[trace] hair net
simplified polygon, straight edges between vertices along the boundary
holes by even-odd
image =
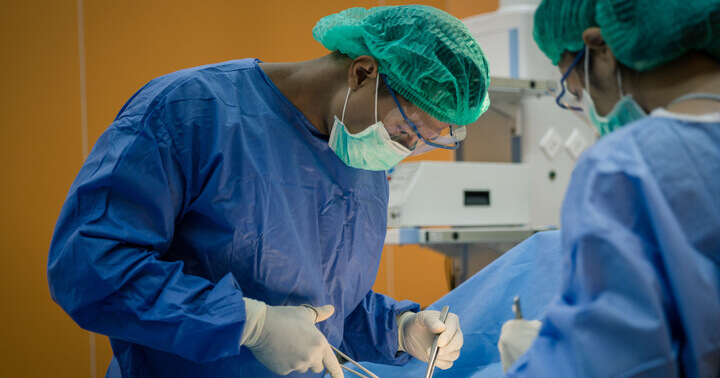
[[[677,58],[692,50],[703,51],[716,60],[720,62],[720,0],[543,0],[535,14],[534,37],[540,48],[554,63],[558,63],[564,51],[578,51],[583,47],[582,34],[586,28],[596,26],[600,27],[603,37],[612,50],[618,61],[632,68],[642,71],[652,69]]]
[[[552,60],[553,64],[558,65],[564,51],[577,52],[583,49],[584,45],[582,34],[589,27],[597,26],[595,19],[595,8],[596,0],[544,0],[535,11],[533,35],[540,49]]]
[[[313,29],[313,37],[331,51],[337,50],[353,58],[363,55],[373,56],[379,63],[379,71],[387,76],[388,84],[398,93],[427,113],[442,122],[464,125],[474,122],[489,106],[488,88],[489,84],[488,64],[480,47],[465,25],[456,18],[438,9],[427,6],[406,6],[380,7],[370,9],[353,8],[322,18]]]

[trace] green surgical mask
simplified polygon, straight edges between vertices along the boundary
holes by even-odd
[[[377,82],[376,84],[375,104],[376,122],[358,134],[351,134],[343,123],[345,111],[351,90],[348,90],[342,115],[342,120],[335,117],[334,125],[330,134],[329,146],[346,165],[354,168],[375,171],[389,170],[405,158],[410,155],[411,151],[399,143],[391,140],[390,136],[382,122],[377,120]]]
[[[585,56],[585,79],[586,85],[581,98],[582,103],[582,107],[589,120],[597,130],[601,137],[628,124],[647,116],[647,114],[641,106],[635,101],[631,95],[624,95],[622,88],[622,80],[620,70],[617,70],[617,78],[620,94],[620,100],[616,103],[611,111],[606,116],[600,116],[597,112],[593,101],[589,91],[590,86],[589,77],[589,59],[590,49],[587,49]]]
[[[597,113],[592,100],[588,91],[584,90],[582,96],[582,102],[586,115],[598,132],[601,137],[623,126],[648,116],[646,113],[632,97],[631,95],[625,95],[621,97],[620,101],[616,103],[611,111],[605,116],[601,116]]]

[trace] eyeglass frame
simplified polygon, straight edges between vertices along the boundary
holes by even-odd
[[[570,66],[561,78],[560,83],[561,91],[556,98],[556,102],[558,106],[564,109],[569,110],[582,112],[584,108],[580,107],[572,106],[560,102],[561,99],[565,94],[567,90],[565,85],[567,78],[583,57],[584,57],[586,49],[582,49],[574,59]]]
[[[449,150],[457,150],[459,147],[459,142],[455,136],[453,129],[453,125],[449,125],[450,129],[450,135],[454,138],[456,138],[454,146],[448,146],[435,143],[428,140],[420,134],[419,130],[415,124],[407,117],[401,105],[398,100],[396,95],[394,91],[387,82],[386,75],[384,74],[380,74],[381,78],[388,89],[399,110],[405,121],[409,123],[413,129],[419,139],[423,141],[426,144],[433,147],[438,148]]]

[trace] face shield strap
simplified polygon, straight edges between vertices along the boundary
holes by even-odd
[[[394,90],[388,85],[385,74],[381,74],[384,83],[387,87],[401,114],[406,122],[411,125],[412,128],[420,140],[421,140],[426,144],[433,147],[438,148],[451,150],[455,150],[459,148],[459,142],[455,141],[453,146],[449,146],[437,144],[430,141],[423,137],[419,131],[417,127],[407,116],[398,100]],[[452,126],[450,126],[450,132],[452,136]]]

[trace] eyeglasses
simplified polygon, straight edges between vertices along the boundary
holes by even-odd
[[[584,57],[586,49],[582,49],[577,55],[572,62],[570,66],[561,78],[560,83],[561,92],[556,95],[556,101],[557,105],[564,109],[571,110],[579,112],[583,112],[583,109],[578,100],[568,93],[566,86],[566,82],[567,78],[583,57]]]
[[[391,138],[412,151],[411,155],[418,155],[438,148],[450,150],[455,150],[459,148],[459,142],[465,139],[466,135],[466,127],[449,125],[433,128],[429,126],[431,120],[423,120],[423,116],[415,113],[409,115],[399,101],[394,91],[388,84],[385,75],[381,73],[381,77],[397,106],[397,108],[390,112],[383,123],[386,127]]]

